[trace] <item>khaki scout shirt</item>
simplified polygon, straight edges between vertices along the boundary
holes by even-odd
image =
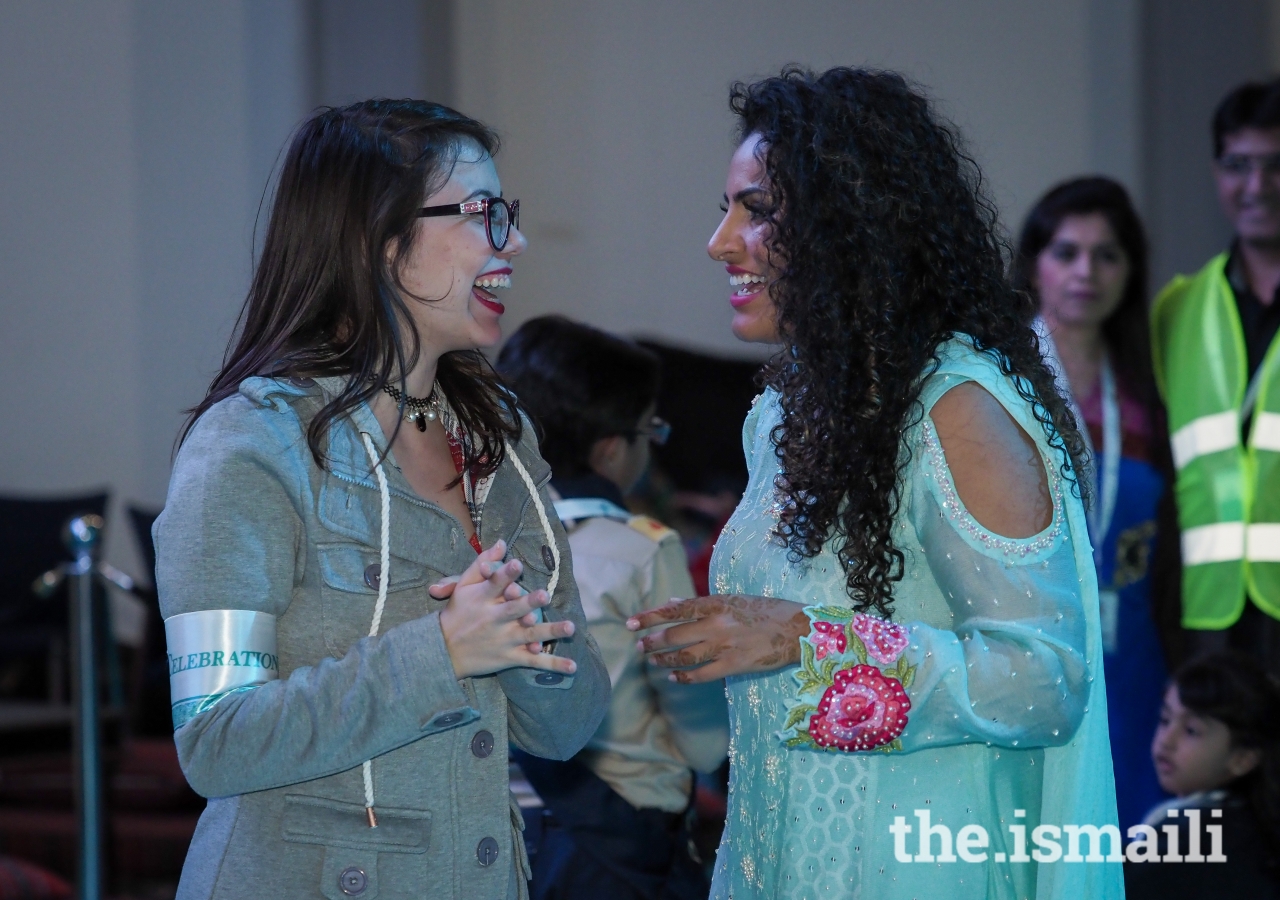
[[[625,629],[626,618],[674,599],[694,597],[694,589],[678,534],[651,519],[639,515],[628,522],[605,517],[585,519],[570,529],[569,541],[587,623],[606,663],[613,691],[608,713],[580,757],[596,774],[635,807],[681,812],[689,803],[693,770],[713,772],[725,758],[729,741],[724,680],[687,686],[668,680],[671,670],[650,665],[636,647],[638,635]]]

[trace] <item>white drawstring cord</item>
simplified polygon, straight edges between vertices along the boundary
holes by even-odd
[[[545,506],[529,473],[511,446],[506,444],[506,453],[513,463],[531,496],[550,549],[553,563],[551,576],[546,589],[549,601],[553,595],[558,582],[560,571],[560,554]]]
[[[390,494],[384,470],[375,446],[369,434],[362,431],[361,436],[378,483],[381,503],[380,530],[380,562],[378,582],[378,595],[369,634],[372,638],[377,635],[386,602],[389,580],[390,554],[389,550]],[[507,443],[506,451],[531,496],[552,555],[552,572],[546,589],[549,599],[553,596],[560,575],[560,554],[545,506],[529,473],[511,446]],[[362,768],[367,817],[370,828],[378,827],[374,806],[374,795],[371,760],[365,760]]]
[[[380,557],[377,598],[369,636],[377,636],[388,592],[390,558],[389,545],[390,495],[385,473],[374,444],[369,434],[362,432],[361,436],[378,482],[381,504],[380,527]],[[377,821],[374,809],[374,796],[371,760],[366,760],[362,767],[367,817],[370,828],[377,828]]]

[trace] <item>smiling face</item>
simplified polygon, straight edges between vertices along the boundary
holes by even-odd
[[[527,248],[527,241],[514,226],[503,250],[495,252],[488,242],[483,214],[418,219],[412,246],[401,271],[401,282],[410,296],[405,297],[421,340],[424,353],[437,356],[456,350],[493,347],[501,340],[500,317],[506,310],[493,291],[510,287],[512,270],[509,262]],[[423,206],[452,204],[501,195],[501,186],[493,160],[476,146],[464,148],[447,182],[423,201]]]
[[[1275,165],[1263,162],[1280,154],[1280,129],[1245,128],[1223,137],[1222,153],[1214,166],[1215,181],[1221,206],[1239,238],[1248,243],[1271,247],[1280,246],[1280,173]]]
[[[1078,328],[1099,327],[1120,306],[1131,272],[1130,261],[1105,215],[1100,212],[1065,216],[1049,243],[1036,258],[1035,283],[1040,300],[1042,314],[1051,327],[1061,325]]]
[[[729,300],[733,310],[732,333],[745,342],[776,343],[780,341],[775,303],[771,292],[773,276],[766,244],[770,231],[768,224],[759,213],[766,196],[764,167],[756,157],[761,139],[759,134],[752,134],[738,147],[730,162],[726,184],[724,203],[725,216],[709,241],[708,252],[713,259],[725,263],[732,291]]]
[[[1182,705],[1176,685],[1171,685],[1166,692],[1151,750],[1159,782],[1163,789],[1178,797],[1219,788],[1252,770],[1260,760],[1258,750],[1232,747],[1230,730],[1222,721],[1195,713]]]

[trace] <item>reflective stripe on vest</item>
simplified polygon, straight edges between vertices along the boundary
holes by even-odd
[[[1256,523],[1248,526],[1246,538],[1246,559],[1252,562],[1273,563],[1280,562],[1280,524],[1274,523]]]
[[[1157,382],[1168,408],[1183,559],[1183,625],[1194,629],[1222,629],[1238,620],[1247,596],[1264,611],[1280,619],[1280,341],[1273,342],[1258,369],[1256,393],[1247,389],[1247,360],[1244,336],[1234,295],[1226,276],[1227,255],[1222,253],[1191,278],[1176,277],[1158,296],[1152,310],[1152,350]],[[1250,420],[1249,445],[1241,442],[1241,418]],[[1245,410],[1246,395],[1255,401]]]
[[[1181,470],[1193,460],[1207,454],[1233,448],[1238,444],[1240,432],[1240,421],[1236,411],[1230,410],[1225,412],[1203,416],[1180,428],[1171,435],[1172,452],[1176,470]]]
[[[1280,414],[1272,412],[1260,412],[1255,415],[1251,428],[1250,440],[1253,447],[1260,450],[1280,452]]]
[[[1226,522],[1190,528],[1182,533],[1182,552],[1183,564],[1188,566],[1245,559],[1255,562],[1271,563],[1280,561],[1280,523],[1262,523],[1245,526],[1244,522]]]
[[[1184,530],[1181,537],[1183,566],[1189,566],[1243,559],[1246,533],[1244,522],[1227,522],[1189,528]]]

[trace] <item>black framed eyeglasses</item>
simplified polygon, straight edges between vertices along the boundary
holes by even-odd
[[[495,252],[503,250],[509,239],[512,226],[519,228],[520,200],[514,200],[509,203],[501,197],[491,197],[461,203],[432,206],[420,208],[418,218],[449,216],[461,216],[483,214],[488,241]]]
[[[672,431],[672,425],[658,416],[652,416],[647,428],[637,429],[636,434],[646,436],[651,443],[657,446],[664,446],[670,438]]]
[[[1236,178],[1247,178],[1256,167],[1264,177],[1273,178],[1280,175],[1280,153],[1256,154],[1243,154],[1231,153],[1220,156],[1216,161],[1217,166],[1224,174]]]

